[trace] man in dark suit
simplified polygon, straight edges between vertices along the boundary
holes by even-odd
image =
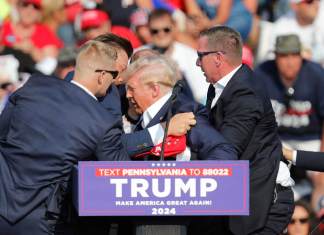
[[[126,98],[126,92],[122,83],[122,79],[119,75],[114,81],[114,83],[108,89],[106,95],[98,99],[101,105],[117,118],[121,120],[121,116],[127,112],[128,108],[128,102]],[[92,40],[105,43],[108,46],[113,48],[117,51],[116,70],[121,74],[127,67],[129,57],[133,54],[133,49],[131,43],[126,39],[111,33],[107,33],[98,36]],[[131,156],[150,150],[155,145],[151,140],[157,138],[147,129],[130,134],[123,134],[121,138],[123,144],[126,149],[127,153]],[[189,129],[190,126],[195,124],[193,113],[186,113],[184,114],[178,114],[171,118],[170,124],[169,133],[175,135],[184,135],[188,130],[182,130],[178,127],[185,124],[185,128]],[[72,80],[74,72],[72,71],[63,79],[69,82]]]
[[[166,120],[168,109],[172,107],[172,114],[187,112],[194,112],[197,124],[187,133],[187,145],[188,149],[179,156],[176,156],[177,160],[188,160],[193,159],[194,154],[198,160],[233,160],[237,159],[235,150],[209,123],[206,109],[201,105],[193,101],[180,93],[171,107],[172,93],[172,88],[181,77],[180,73],[173,61],[162,55],[157,55],[153,56],[147,56],[139,59],[130,65],[126,71],[124,77],[126,81],[127,92],[126,93],[127,97],[134,106],[135,110],[143,115],[138,125],[139,129],[148,128]],[[164,130],[157,130],[160,134],[155,144],[160,143],[162,139]]]
[[[173,61],[162,55],[154,55],[150,56],[145,56],[137,60],[128,67],[123,76],[126,82],[127,91],[126,96],[133,105],[137,113],[142,114],[141,118],[135,129],[135,133],[144,128],[150,128],[161,122],[165,121],[170,107],[172,111],[172,115],[183,112],[193,112],[196,119],[196,124],[186,135],[186,146],[183,150],[172,156],[168,156],[167,160],[187,161],[192,160],[233,160],[237,159],[236,152],[233,148],[209,123],[206,109],[180,92],[173,104],[172,89],[181,77],[180,73]],[[178,219],[169,221],[159,218],[152,222],[153,219],[138,221],[136,223],[149,223],[166,224],[173,223],[187,224],[189,220]],[[159,138],[153,140],[154,144],[160,144],[163,138],[164,128],[157,126],[157,129],[153,129]],[[149,156],[145,155],[144,160],[157,160],[160,158],[159,154]],[[161,235],[164,228],[168,232],[167,227],[162,226],[157,229]],[[132,233],[124,231],[119,234],[130,234]],[[140,159],[137,156],[136,160]],[[188,128],[184,126],[181,128]]]
[[[277,127],[270,101],[265,91],[253,72],[246,65],[242,65],[242,40],[238,32],[226,26],[217,26],[202,32],[198,42],[198,54],[197,65],[200,66],[205,75],[206,79],[210,84],[206,106],[210,110],[209,117],[211,124],[229,141],[234,145],[240,160],[249,160],[250,164],[250,215],[245,217],[229,217],[229,231],[221,234],[280,234],[289,222],[293,209],[293,200],[291,188],[283,186],[291,186],[290,177],[282,178],[282,174],[277,175],[280,164],[281,171],[289,172],[286,165],[280,161],[282,156],[281,145],[277,133]]]
[[[323,172],[324,172],[324,153],[322,152],[302,151],[298,150],[293,150],[283,147],[283,154],[286,159],[292,162],[292,164],[298,167],[308,170]]]
[[[9,104],[0,117],[0,234],[5,235],[33,234],[37,235],[46,234],[70,233],[64,225],[62,213],[72,167],[80,160],[89,160],[93,159],[106,160],[130,160],[120,140],[122,132],[120,121],[98,103],[97,98],[105,95],[108,88],[117,75],[116,66],[117,53],[115,49],[107,46],[101,42],[92,41],[82,46],[77,58],[75,74],[71,83],[66,82],[52,77],[34,76],[20,89],[15,92],[10,98]]]

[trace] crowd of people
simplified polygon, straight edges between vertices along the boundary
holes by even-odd
[[[322,171],[322,164],[316,164],[312,154],[303,151],[324,151],[324,61],[324,0],[221,0],[217,1],[195,0],[0,0],[0,114],[3,110],[0,120],[0,161],[6,161],[0,173],[9,172],[0,182],[5,185],[0,191],[7,196],[4,202],[0,197],[0,226],[6,234],[18,234],[27,226],[34,235],[46,230],[48,219],[61,222],[61,218],[42,218],[42,213],[48,213],[44,199],[58,188],[66,190],[70,167],[78,161],[96,158],[100,160],[137,160],[146,154],[145,160],[157,160],[157,156],[152,155],[151,149],[162,142],[165,121],[172,89],[179,79],[183,81],[183,89],[174,105],[168,134],[178,136],[186,135],[188,146],[180,152],[172,153],[173,160],[249,160],[251,172],[250,216],[193,221],[188,228],[188,234],[280,234],[284,231],[288,234],[319,234],[324,228],[317,226],[323,214],[324,173],[309,170]],[[63,167],[45,177],[38,177],[37,173],[26,178],[20,173],[37,164],[45,165],[38,170],[52,172],[46,166],[55,165]],[[288,159],[293,161],[291,175],[281,152],[281,144],[285,145]],[[10,187],[20,181],[21,198]],[[89,230],[79,220],[77,228],[81,234]],[[120,228],[120,234],[130,234],[132,226]],[[31,166],[26,169],[19,155],[24,155]],[[45,155],[52,156],[41,163],[34,161]],[[32,189],[27,187],[31,182],[42,187]],[[297,165],[295,152],[293,158],[289,149],[297,150]],[[27,224],[34,220],[38,220],[34,228]],[[59,227],[49,229],[54,234],[58,234]],[[56,163],[59,154],[67,158]],[[17,103],[29,110],[17,109]],[[77,106],[79,110],[74,112],[70,105]],[[31,119],[36,126],[27,124]],[[37,143],[36,147],[25,143]],[[42,151],[43,146],[52,146]]]

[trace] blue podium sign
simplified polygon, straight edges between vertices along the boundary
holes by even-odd
[[[175,216],[198,215],[249,215],[249,165],[248,161],[192,161],[188,162],[166,161],[147,161],[115,162],[91,161],[89,162],[80,162],[75,177],[77,177],[77,191],[75,199],[80,216]]]

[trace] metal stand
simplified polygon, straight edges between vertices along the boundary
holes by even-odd
[[[137,226],[136,227],[136,235],[186,235],[187,233],[187,229],[185,225],[139,225]]]

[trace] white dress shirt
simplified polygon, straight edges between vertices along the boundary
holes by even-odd
[[[211,107],[212,108],[216,105],[217,101],[228,83],[234,75],[239,69],[242,65],[240,65],[237,67],[225,76],[220,79],[219,81],[212,85],[215,87],[215,97],[212,102]],[[285,187],[292,186],[294,185],[294,181],[290,176],[290,172],[288,167],[284,162],[280,162],[279,168],[276,180],[276,183],[281,185]]]
[[[238,67],[237,67],[232,71],[223,77],[217,82],[214,84],[213,85],[215,88],[215,97],[212,102],[211,107],[212,109],[216,104],[216,103],[223,91],[226,86],[235,73],[238,71],[241,66],[240,64]]]
[[[172,90],[158,100],[148,108],[144,112],[142,116],[143,120],[141,124],[143,128],[145,128],[160,110],[161,108],[168,100],[171,96],[172,92]],[[153,142],[155,146],[163,141],[164,131],[163,127],[159,124],[158,124],[148,128],[148,130],[152,139],[152,143]],[[189,161],[191,156],[190,148],[186,147],[185,151],[177,155],[176,158],[177,161]]]

